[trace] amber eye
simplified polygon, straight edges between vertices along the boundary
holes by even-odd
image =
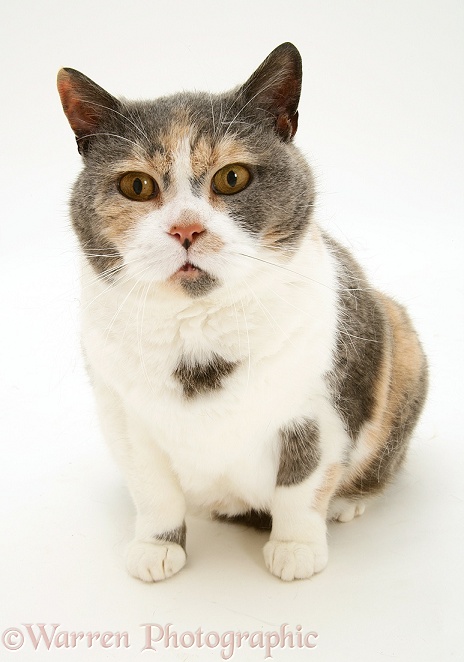
[[[212,188],[216,193],[228,195],[237,193],[245,189],[251,179],[251,175],[249,171],[245,166],[238,164],[232,164],[224,167],[215,174],[212,181]]]
[[[141,172],[127,172],[119,180],[118,187],[120,192],[126,197],[135,201],[146,201],[155,197],[159,192],[158,186],[154,179],[148,174]]]

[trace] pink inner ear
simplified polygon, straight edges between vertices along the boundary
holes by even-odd
[[[79,91],[73,83],[66,72],[60,72],[57,85],[64,111],[71,126],[75,134],[79,137],[96,129],[98,123],[99,117],[98,113],[94,107],[80,97]]]
[[[291,117],[287,113],[283,113],[278,116],[276,122],[276,129],[278,134],[285,140],[290,140],[295,134],[297,129],[298,123],[298,112],[295,112]]]
[[[299,95],[299,85],[296,79],[291,77],[293,72],[289,71],[287,80],[283,81],[273,91],[271,88],[271,94],[276,108],[279,114],[283,114],[285,113],[291,116],[295,113],[298,105]]]

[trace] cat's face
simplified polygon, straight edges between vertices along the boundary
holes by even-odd
[[[72,70],[61,70],[58,85],[64,109],[75,133],[85,166],[76,183],[71,202],[73,222],[84,252],[101,278],[117,279],[121,270],[143,282],[161,284],[186,296],[199,297],[218,287],[233,287],[259,269],[259,259],[268,259],[272,250],[274,260],[286,259],[300,241],[308,225],[314,198],[310,170],[291,141],[297,127],[297,107],[301,83],[301,61],[295,47],[285,44],[275,50],[244,85],[229,93],[217,95],[186,93],[147,102],[118,101],[81,74]]]

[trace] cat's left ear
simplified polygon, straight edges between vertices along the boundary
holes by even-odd
[[[248,80],[241,89],[247,103],[256,105],[272,115],[275,122],[275,129],[280,138],[286,142],[290,141],[296,132],[298,123],[298,105],[300,96],[302,79],[302,60],[299,52],[293,44],[287,42],[277,47],[264,61]]]
[[[80,72],[70,68],[64,68],[59,71],[57,79],[57,85],[64,111],[76,137],[79,152],[84,155],[87,151],[92,137],[97,134],[108,112],[116,111],[120,104],[114,97]]]

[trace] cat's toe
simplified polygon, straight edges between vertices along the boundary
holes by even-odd
[[[351,501],[340,497],[334,499],[329,506],[328,519],[335,521],[348,522],[364,513],[365,509],[365,503],[362,501]]]
[[[146,582],[157,582],[168,578],[175,574],[185,565],[186,559],[186,555],[184,549],[179,545],[175,543],[163,542],[158,543],[135,540],[128,547],[126,559],[126,564],[129,574]]]
[[[322,570],[326,566],[328,559],[327,543],[313,543],[289,542],[274,540],[270,540],[264,547],[263,551],[266,565],[271,573],[285,581],[291,581],[295,579],[305,579]]]

